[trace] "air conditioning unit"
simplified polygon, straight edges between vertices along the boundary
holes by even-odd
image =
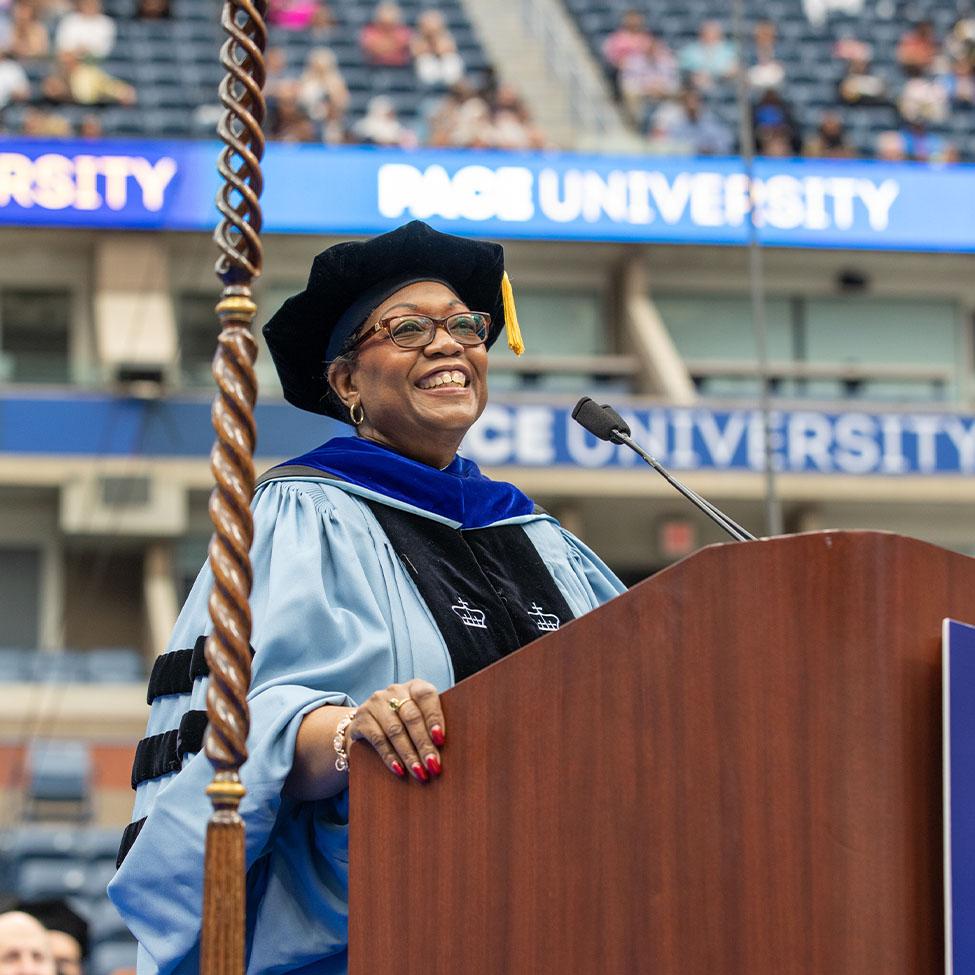
[[[169,537],[184,534],[187,526],[187,497],[185,488],[152,474],[101,473],[79,477],[63,487],[60,498],[60,526],[63,532],[74,535],[115,535],[157,537]]]

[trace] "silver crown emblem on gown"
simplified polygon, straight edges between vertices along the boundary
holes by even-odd
[[[533,602],[531,611],[527,614],[535,621],[538,630],[545,632],[558,630],[560,626],[560,620],[555,614],[546,614],[539,605]]]
[[[458,600],[457,604],[450,607],[466,626],[478,628],[486,629],[486,615],[482,610],[472,607],[463,599],[458,596]]]

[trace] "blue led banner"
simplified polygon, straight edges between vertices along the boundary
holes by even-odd
[[[264,204],[267,230],[273,233],[373,234],[417,217],[454,232],[500,238],[742,245],[747,235],[746,183],[739,160],[444,150],[414,150],[270,144],[267,154]],[[975,165],[934,166],[837,160],[764,160],[756,161],[756,212],[761,240],[768,245],[975,252]],[[208,231],[218,219],[212,202],[218,185],[214,164],[220,147],[214,143],[150,141],[45,141],[0,137],[0,224]]]
[[[946,975],[964,975],[975,971],[975,627],[951,620],[945,620],[943,642],[944,760],[944,810]]]
[[[789,410],[772,413],[773,457],[782,472],[851,475],[970,475],[975,473],[975,417],[952,413]],[[9,394],[0,400],[0,454],[189,456],[207,456],[212,439],[208,399],[172,398],[151,402],[100,395],[21,396]],[[641,463],[629,450],[595,439],[571,419],[571,404],[513,402],[495,398],[465,440],[462,452],[485,467],[501,468],[513,466],[625,470]],[[634,436],[663,462],[677,470],[756,472],[763,470],[763,426],[760,412],[747,408],[645,406],[619,403],[620,412],[632,426]],[[292,457],[348,429],[339,423],[302,412],[278,400],[264,400],[258,405],[259,453],[265,457]]]

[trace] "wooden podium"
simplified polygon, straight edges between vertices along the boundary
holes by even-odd
[[[426,786],[394,780],[365,746],[356,745],[351,788],[350,974],[361,975],[939,975],[943,968],[941,807],[940,624],[945,615],[975,622],[975,560],[888,533],[827,532],[704,549],[594,612],[463,682],[444,696],[448,736],[442,778]]]

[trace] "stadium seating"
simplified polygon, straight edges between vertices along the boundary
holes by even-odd
[[[103,649],[84,651],[61,651],[53,652],[15,648],[0,647],[0,682],[77,683],[81,682],[102,683],[143,683],[147,677],[145,663],[139,651],[129,648]]]
[[[832,54],[836,41],[849,36],[872,44],[874,69],[886,80],[888,91],[895,99],[905,79],[895,57],[897,42],[913,20],[931,19],[940,38],[945,38],[960,15],[958,5],[944,0],[920,0],[910,5],[864,3],[862,14],[852,17],[834,12],[822,27],[812,26],[805,16],[801,0],[745,0],[748,39],[757,20],[774,20],[778,35],[776,55],[785,67],[786,81],[783,91],[806,135],[813,133],[825,108],[839,111],[851,141],[863,156],[873,156],[877,133],[901,126],[895,106],[842,106],[836,88],[844,72],[844,63]],[[625,9],[638,9],[644,12],[650,29],[675,51],[694,39],[703,19],[719,19],[731,31],[729,6],[708,0],[563,0],[588,42],[594,57],[603,64],[602,47],[605,38],[616,28]],[[975,105],[955,104],[946,123],[929,129],[954,143],[963,158],[975,158]],[[736,123],[735,84],[720,86],[710,97],[711,108],[734,130]]]
[[[90,814],[91,757],[87,743],[76,741],[33,739],[27,750],[24,799],[24,816],[29,819],[40,819],[52,816],[85,820]]]

